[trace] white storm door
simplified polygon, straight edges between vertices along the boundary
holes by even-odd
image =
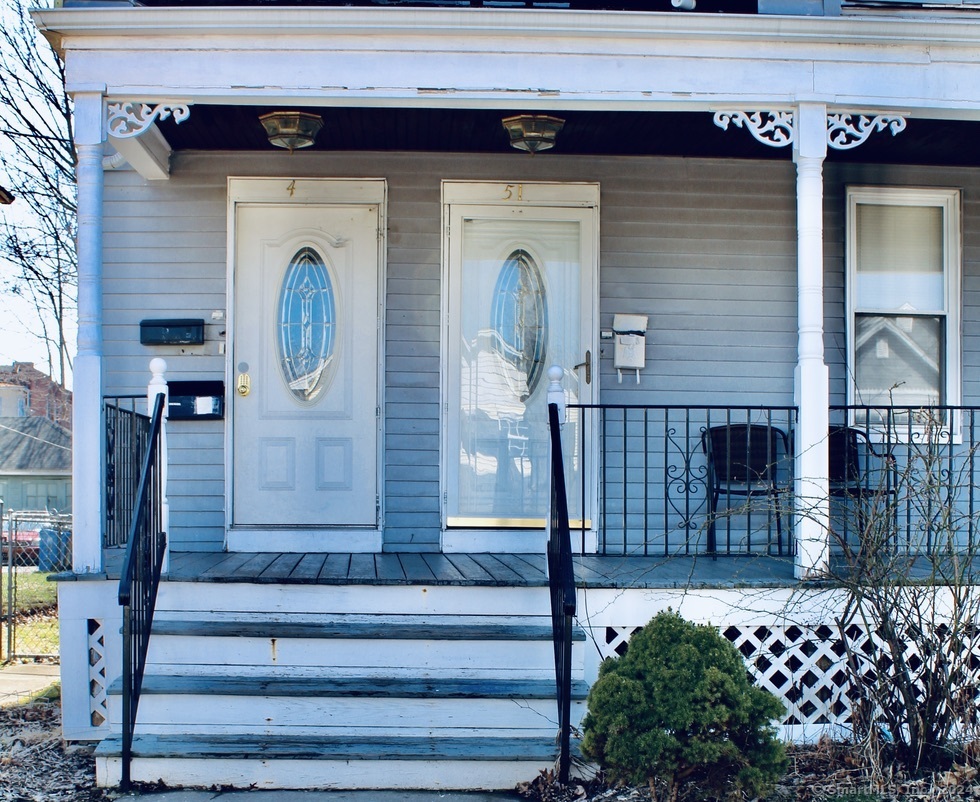
[[[554,364],[562,368],[562,384],[568,403],[591,403],[595,397],[597,370],[594,342],[596,209],[535,205],[496,206],[459,204],[449,206],[449,288],[447,472],[446,526],[460,528],[496,527],[541,529],[544,525],[550,499],[550,448],[547,406],[548,368]],[[571,517],[582,519],[581,490],[585,466],[576,451],[581,435],[581,415],[576,409],[562,430]]]
[[[379,514],[377,466],[378,428],[379,205],[340,205],[239,203],[236,208],[233,369],[233,527],[328,529],[332,527],[377,527]]]

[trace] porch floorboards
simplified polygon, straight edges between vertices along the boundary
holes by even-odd
[[[173,552],[165,580],[191,582],[330,585],[429,585],[539,587],[548,585],[544,554],[460,553],[320,553]],[[792,558],[761,555],[721,556],[715,559],[705,555],[660,557],[636,556],[575,555],[574,560],[576,584],[588,588],[667,588],[690,587],[781,587],[794,584]],[[118,578],[122,560],[121,551],[107,552],[105,578]]]

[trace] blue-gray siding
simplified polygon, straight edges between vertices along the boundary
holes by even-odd
[[[225,358],[219,351],[226,321],[212,321],[212,312],[226,307],[226,181],[228,176],[385,177],[389,182],[387,275],[385,305],[385,437],[383,469],[386,549],[434,550],[439,542],[441,208],[440,179],[595,181],[600,183],[600,327],[610,327],[614,313],[649,314],[648,361],[640,383],[617,383],[610,353],[600,355],[602,400],[609,403],[791,405],[796,352],[795,167],[787,161],[718,161],[703,159],[503,155],[273,153],[256,154],[178,154],[168,182],[145,182],[128,169],[106,173],[105,243],[105,391],[111,394],[143,391],[150,357],[165,356],[171,379],[224,378]],[[832,403],[844,402],[843,196],[846,183],[878,183],[964,187],[964,403],[980,403],[980,202],[980,170],[826,165],[825,347],[832,378]],[[225,468],[223,423],[175,421],[170,428],[172,541],[178,550],[219,548],[223,540]],[[148,317],[202,317],[207,322],[208,342],[204,347],[164,349],[139,346],[138,321]]]

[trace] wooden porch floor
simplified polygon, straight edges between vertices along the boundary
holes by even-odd
[[[352,584],[389,585],[438,585],[530,587],[547,585],[546,557],[534,554],[386,553],[316,553],[172,552],[167,580],[190,582],[347,585]],[[576,583],[587,588],[778,587],[794,584],[792,558],[760,555],[706,557],[702,556],[643,557],[580,555],[574,557]],[[115,550],[106,554],[106,577],[118,578],[123,554]]]

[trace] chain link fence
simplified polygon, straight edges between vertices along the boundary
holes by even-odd
[[[0,520],[3,526],[0,541],[0,653],[0,663],[18,659],[57,659],[59,654],[59,634],[56,583],[47,581],[50,574],[70,569],[72,516],[43,511],[5,511],[0,500]]]

